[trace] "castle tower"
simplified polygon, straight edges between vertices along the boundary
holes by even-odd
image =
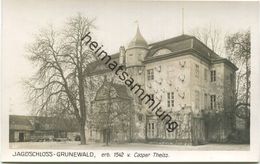
[[[139,27],[137,27],[137,31],[135,36],[129,44],[127,49],[126,52],[126,66],[129,67],[137,66],[141,66],[144,59],[148,51],[148,45],[144,38],[141,34]]]
[[[127,71],[135,81],[135,83],[138,83],[144,90],[145,88],[145,66],[143,63],[144,59],[148,52],[148,45],[144,38],[141,34],[139,27],[137,27],[137,31],[135,36],[129,44],[125,52],[125,63]],[[131,120],[132,127],[131,131],[132,139],[136,141],[140,141],[145,139],[145,116],[142,109],[143,107],[140,101],[137,96],[132,93],[133,101],[133,106],[134,112],[133,110]]]

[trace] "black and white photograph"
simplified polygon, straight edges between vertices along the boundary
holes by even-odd
[[[259,88],[256,84],[259,80],[259,1],[171,1],[77,0],[2,0],[2,10],[1,100],[1,123],[2,161],[157,161],[161,162],[182,161],[246,161],[253,162],[259,160],[259,128]]]

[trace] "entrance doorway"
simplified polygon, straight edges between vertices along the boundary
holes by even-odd
[[[104,143],[108,142],[109,144],[110,140],[110,137],[111,133],[109,129],[104,129],[103,132],[103,141]]]
[[[19,133],[19,142],[24,142],[24,133],[20,132]]]

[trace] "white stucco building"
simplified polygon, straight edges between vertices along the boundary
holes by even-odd
[[[121,46],[118,53],[111,55],[112,59],[125,66],[127,71],[145,90],[155,101],[161,102],[162,110],[171,114],[173,118],[177,120],[179,125],[176,131],[171,133],[167,132],[163,123],[156,115],[148,111],[147,105],[141,104],[138,99],[129,89],[125,91],[127,97],[131,97],[131,118],[129,122],[130,129],[126,131],[118,131],[114,133],[110,129],[109,136],[110,141],[119,140],[134,142],[160,142],[184,144],[202,144],[213,141],[216,142],[224,142],[228,136],[231,130],[231,121],[229,116],[233,106],[233,102],[235,89],[235,74],[237,67],[228,60],[219,56],[194,36],[182,35],[165,40],[147,44],[138,27],[136,34],[131,42],[126,47]],[[99,62],[95,62],[90,75],[94,77],[101,78],[106,75],[108,84],[112,79],[114,73]],[[104,134],[104,129],[96,128],[90,124],[86,129],[89,140],[101,141],[105,139]],[[122,87],[114,87],[115,94],[114,99],[122,97]],[[92,103],[99,103],[101,99],[97,100],[99,94],[103,91],[97,89],[96,98],[92,98]],[[115,79],[113,83],[123,86],[119,80]],[[125,137],[116,140],[121,133],[125,133]],[[101,103],[107,102],[105,97]],[[105,85],[103,83],[99,88]]]

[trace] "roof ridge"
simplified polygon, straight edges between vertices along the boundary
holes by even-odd
[[[189,38],[193,38],[194,36],[189,35],[185,34],[181,34],[183,35],[180,35],[166,39],[159,41],[154,42],[149,44],[149,46],[152,46],[158,44],[165,44],[175,39],[182,38],[183,37],[187,37],[180,40],[184,40]]]

